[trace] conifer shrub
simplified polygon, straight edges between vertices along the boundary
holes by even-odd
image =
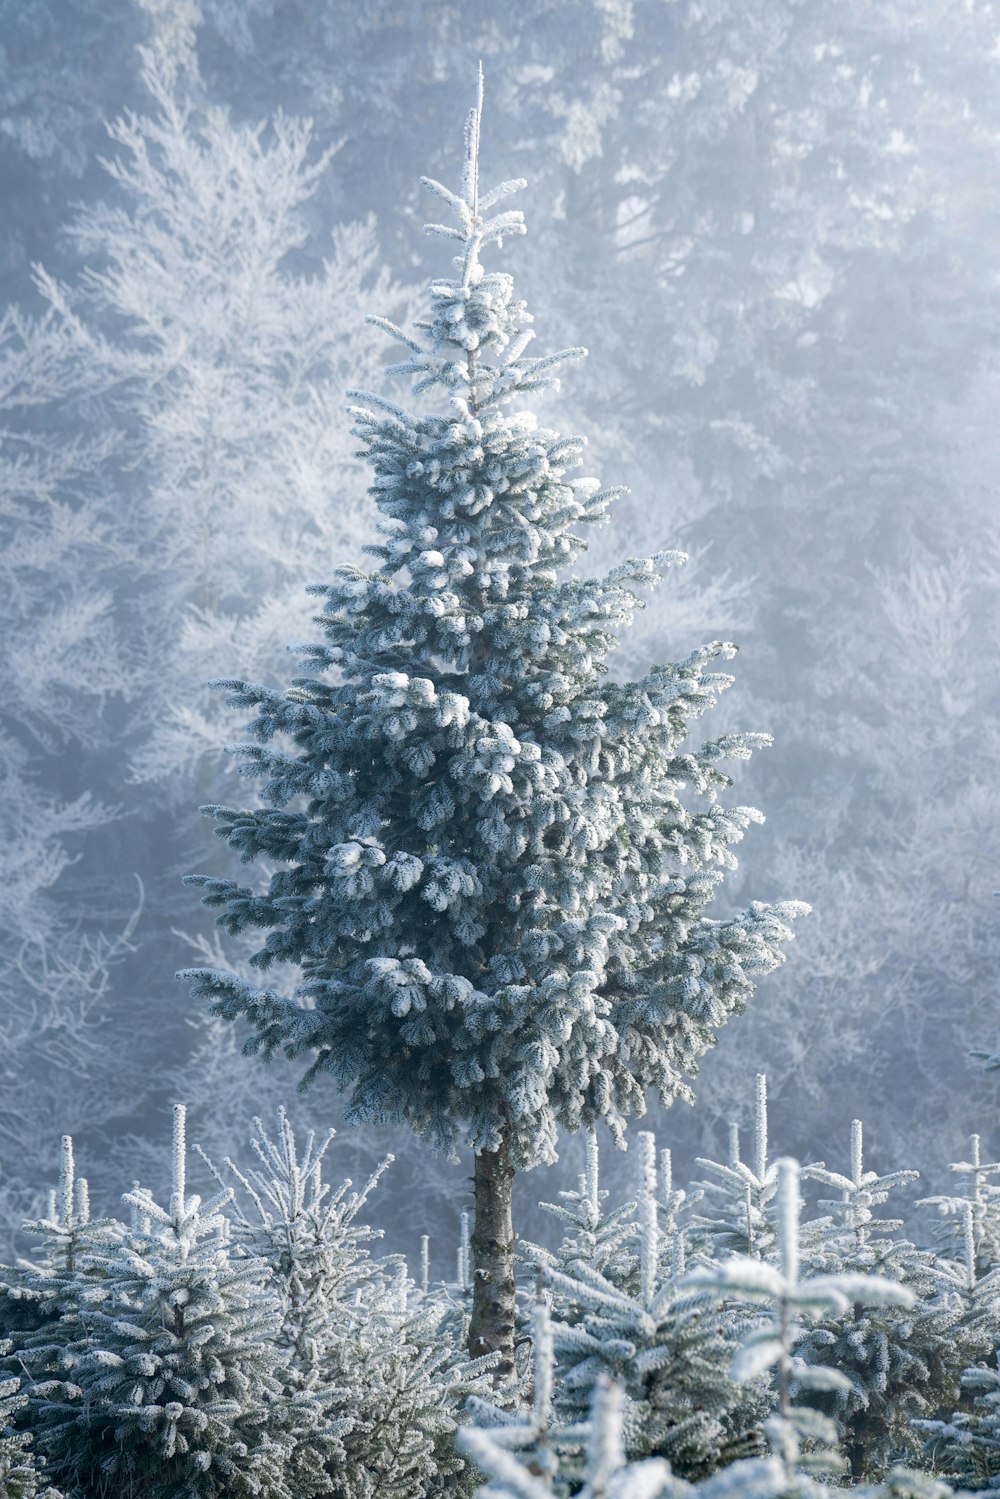
[[[7,1499],[63,1499],[57,1490],[47,1484],[34,1461],[31,1433],[16,1428],[15,1417],[29,1404],[29,1397],[21,1390],[20,1381],[15,1377],[0,1379],[0,1493]],[[0,1359],[10,1353],[12,1348],[11,1340],[0,1340]]]
[[[69,1499],[309,1499],[330,1489],[322,1461],[331,1448],[318,1401],[289,1381],[279,1338],[281,1311],[264,1261],[231,1253],[223,1207],[231,1194],[227,1189],[203,1205],[187,1193],[183,1107],[175,1109],[172,1194],[166,1210],[142,1187],[124,1194],[133,1216],[130,1224],[78,1215],[41,1225],[43,1257],[21,1280],[24,1294],[58,1313],[16,1337],[12,1352],[28,1374],[30,1423],[47,1470]],[[61,1193],[66,1208],[74,1200],[65,1151]]]
[[[225,1166],[239,1189],[230,1208],[232,1251],[267,1263],[281,1308],[281,1340],[288,1362],[288,1378],[296,1388],[309,1391],[323,1411],[326,1430],[337,1437],[336,1452],[326,1463],[331,1493],[339,1499],[408,1499],[463,1494],[474,1480],[453,1441],[468,1396],[487,1385],[495,1359],[469,1360],[453,1322],[448,1298],[419,1291],[401,1258],[373,1259],[369,1248],[381,1235],[358,1218],[392,1159],[390,1155],[358,1191],[348,1178],[335,1188],[323,1178],[334,1130],[318,1141],[312,1132],[300,1147],[286,1112],[280,1109],[273,1137],[255,1119],[254,1166],[244,1172],[228,1159]]]

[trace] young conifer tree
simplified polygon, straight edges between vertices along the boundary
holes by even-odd
[[[261,808],[205,808],[244,862],[261,858],[281,865],[261,891],[197,875],[225,930],[268,929],[255,964],[300,963],[305,982],[291,998],[211,968],[185,971],[219,1016],[250,1020],[256,1049],[313,1057],[306,1079],[327,1073],[350,1095],[349,1118],[408,1124],[446,1149],[465,1139],[475,1150],[474,1296],[469,1351],[512,1357],[514,1331],[512,1188],[515,1169],[554,1158],[558,1130],[606,1123],[618,1138],[654,1088],[665,1101],[690,1094],[689,1078],[722,1023],[745,1004],[756,976],[777,966],[797,904],[753,906],[723,921],[704,912],[754,810],[718,806],[716,792],[732,784],[717,762],[747,756],[766,736],[728,734],[699,748],[681,747],[690,727],[731,680],[711,668],[734,649],[717,641],[629,683],[610,680],[605,662],[648,587],[680,553],[629,561],[601,579],[574,570],[586,545],[577,528],[602,521],[617,492],[568,476],[584,444],[540,427],[522,403],[583,349],[530,358],[531,319],[507,274],[483,268],[481,254],[525,229],[520,211],[493,211],[522,181],[479,193],[480,97],[468,120],[461,192],[424,180],[456,222],[428,228],[456,245],[455,275],[431,282],[429,315],[412,336],[376,318],[410,353],[393,371],[443,395],[441,410],[416,413],[356,391],[355,429],[371,462],[382,533],[372,572],[342,567],[323,595],[325,642],[308,648],[308,670],[284,695],[241,681],[226,682],[232,705],[255,710],[241,769],[264,780]],[[697,811],[681,802],[683,787],[705,799]]]

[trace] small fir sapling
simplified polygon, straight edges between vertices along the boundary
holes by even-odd
[[[819,1274],[874,1273],[908,1288],[915,1298],[911,1305],[854,1302],[850,1310],[821,1315],[801,1339],[796,1352],[810,1367],[832,1367],[847,1377],[848,1384],[810,1393],[805,1399],[836,1420],[854,1482],[878,1477],[903,1456],[919,1458],[923,1439],[913,1422],[953,1403],[968,1346],[961,1329],[963,1305],[948,1276],[942,1276],[937,1256],[895,1236],[903,1227],[901,1220],[875,1218],[873,1210],[885,1203],[891,1193],[917,1179],[917,1171],[900,1170],[883,1176],[864,1169],[862,1124],[855,1119],[851,1131],[851,1168],[847,1176],[816,1166],[809,1168],[811,1178],[840,1196],[819,1203],[833,1218],[833,1227],[809,1247],[810,1267]]]
[[[308,1392],[289,1388],[280,1336],[280,1307],[269,1286],[269,1271],[260,1259],[231,1256],[221,1210],[231,1194],[227,1189],[203,1205],[187,1193],[183,1107],[174,1111],[173,1186],[167,1211],[143,1188],[124,1195],[136,1218],[130,1232],[118,1224],[93,1225],[72,1272],[63,1269],[65,1309],[58,1320],[17,1341],[17,1354],[31,1376],[31,1420],[39,1448],[55,1481],[74,1495],[102,1494],[109,1486],[126,1499],[302,1499],[329,1491],[323,1460],[334,1450],[320,1408]]]
[[[934,1280],[941,1300],[948,1299],[952,1307],[954,1349],[962,1366],[987,1362],[997,1346],[997,1317],[1000,1306],[1000,1266],[982,1269],[990,1264],[991,1222],[995,1209],[984,1189],[984,1174],[994,1169],[979,1162],[978,1137],[972,1137],[972,1162],[960,1162],[955,1169],[968,1178],[968,1190],[963,1196],[940,1195],[918,1201],[917,1206],[935,1206],[943,1219],[938,1227],[943,1246],[933,1257]]]
[[[556,1471],[539,1467],[533,1454],[525,1458],[503,1442],[504,1428],[465,1427],[458,1438],[461,1446],[490,1480],[476,1492],[476,1499],[544,1499],[572,1494],[578,1499],[693,1499],[704,1494],[704,1499],[722,1499],[734,1489],[711,1479],[695,1486],[674,1475],[665,1459],[656,1457],[629,1463],[623,1442],[623,1397],[619,1386],[603,1375],[596,1385],[587,1423],[575,1428],[565,1453],[556,1452]],[[784,1475],[778,1462],[769,1458],[774,1496],[782,1492],[777,1484]],[[761,1496],[768,1493],[761,1481],[763,1473],[754,1472],[755,1484],[748,1485],[749,1493]]]
[[[691,1224],[699,1239],[710,1245],[712,1254],[737,1253],[763,1259],[774,1246],[775,1238],[770,1208],[777,1190],[777,1172],[768,1161],[767,1087],[765,1074],[757,1074],[754,1101],[754,1152],[752,1166],[741,1160],[739,1127],[734,1121],[729,1127],[727,1164],[699,1157],[697,1165],[710,1174],[711,1180],[699,1184],[704,1210]]]
[[[808,1406],[793,1404],[793,1395],[850,1388],[849,1378],[836,1368],[809,1366],[797,1351],[811,1321],[828,1311],[847,1312],[855,1303],[912,1305],[915,1299],[912,1291],[888,1279],[861,1272],[800,1276],[801,1226],[800,1171],[798,1162],[785,1157],[774,1164],[777,1180],[775,1227],[779,1264],[771,1265],[745,1255],[696,1268],[687,1279],[691,1287],[714,1291],[715,1295],[771,1305],[771,1316],[746,1336],[731,1369],[738,1383],[772,1370],[777,1396],[775,1413],[764,1423],[772,1454],[783,1463],[785,1492],[792,1492],[811,1474],[835,1473],[844,1467],[836,1424],[829,1417]]]
[[[565,1233],[557,1251],[552,1251],[528,1241],[522,1241],[519,1247],[520,1259],[532,1266],[550,1267],[567,1271],[578,1262],[610,1276],[617,1285],[627,1276],[634,1259],[629,1249],[638,1231],[634,1202],[629,1201],[609,1211],[604,1208],[609,1192],[600,1186],[600,1158],[596,1133],[591,1130],[587,1134],[584,1172],[580,1176],[577,1190],[559,1191],[560,1203],[541,1202],[538,1207],[564,1224]],[[557,1311],[561,1320],[573,1320],[570,1304],[560,1300]]]
[[[975,1280],[1000,1265],[1000,1186],[988,1180],[1000,1174],[1000,1162],[982,1162],[980,1135],[974,1133],[970,1138],[969,1160],[950,1163],[950,1170],[964,1180],[967,1190],[961,1194],[943,1194],[921,1200],[921,1205],[935,1207],[940,1215],[938,1239],[951,1257],[969,1264],[970,1248]]]
[[[696,1206],[701,1200],[702,1194],[699,1188],[678,1189],[674,1187],[672,1150],[665,1148],[660,1153],[660,1210],[662,1218],[663,1251],[669,1256],[675,1275],[684,1273],[687,1251],[687,1223],[682,1220],[682,1215],[689,1219]]]
[[[0,1336],[5,1342],[5,1352],[0,1357],[0,1376],[21,1380],[28,1404],[18,1407],[17,1424],[35,1433],[48,1410],[49,1396],[72,1361],[71,1348],[87,1343],[87,1306],[104,1298],[102,1259],[120,1252],[126,1236],[123,1226],[110,1218],[91,1222],[87,1179],[76,1175],[73,1138],[65,1134],[60,1140],[58,1186],[49,1191],[45,1217],[24,1223],[23,1230],[34,1241],[32,1259],[20,1259],[14,1267],[0,1267]]]
[[[310,1130],[301,1150],[286,1111],[279,1107],[275,1137],[271,1139],[259,1118],[255,1118],[251,1148],[259,1164],[244,1172],[228,1157],[224,1164],[242,1192],[232,1194],[232,1240],[241,1250],[271,1266],[272,1284],[283,1306],[283,1336],[289,1347],[295,1369],[304,1374],[317,1364],[326,1345],[337,1335],[337,1317],[343,1318],[361,1293],[362,1302],[371,1299],[374,1287],[381,1289],[384,1276],[371,1259],[367,1246],[382,1236],[357,1218],[393,1158],[388,1155],[359,1192],[347,1178],[335,1189],[323,1179],[324,1162],[336,1132],[331,1128],[319,1142]],[[222,1190],[232,1190],[206,1154],[195,1146]]]
[[[472,1481],[454,1450],[454,1435],[466,1399],[489,1382],[492,1360],[470,1361],[450,1339],[450,1304],[418,1293],[399,1257],[373,1260],[367,1247],[382,1235],[357,1219],[392,1158],[388,1157],[359,1191],[347,1179],[335,1189],[322,1178],[334,1130],[318,1142],[311,1131],[300,1149],[287,1113],[280,1109],[274,1139],[257,1119],[251,1144],[258,1164],[244,1173],[229,1159],[224,1163],[241,1190],[233,1204],[232,1248],[270,1265],[273,1288],[282,1306],[281,1337],[287,1351],[290,1381],[308,1390],[322,1408],[325,1432],[337,1438],[336,1454],[327,1462],[331,1493],[344,1499],[412,1499],[425,1495],[460,1494]],[[209,1164],[221,1186],[225,1179]]]
[[[539,1283],[532,1322],[533,1386],[527,1408],[515,1412],[485,1401],[472,1401],[474,1423],[459,1432],[459,1445],[493,1481],[476,1491],[476,1499],[538,1499],[574,1495],[581,1499],[641,1499],[658,1495],[682,1496],[696,1491],[673,1473],[663,1457],[629,1462],[625,1435],[627,1423],[621,1388],[604,1373],[597,1377],[582,1421],[572,1420],[568,1424],[558,1419],[559,1378],[548,1297]]]
[[[657,1455],[668,1459],[674,1472],[686,1478],[698,1478],[757,1447],[759,1424],[770,1405],[760,1386],[741,1389],[728,1375],[738,1342],[740,1321],[731,1307],[723,1312],[711,1294],[678,1281],[684,1267],[683,1236],[676,1224],[677,1197],[666,1174],[662,1178],[668,1210],[658,1200],[655,1138],[646,1132],[639,1136],[641,1179],[637,1203],[630,1205],[639,1230],[617,1262],[602,1272],[582,1259],[559,1266],[552,1255],[542,1260],[544,1280],[555,1301],[556,1410],[562,1421],[584,1422],[599,1380],[610,1376],[623,1390],[625,1451],[630,1460]],[[674,1227],[672,1242],[664,1237],[659,1217]]]
[[[1000,1269],[995,1262],[997,1190],[985,1181],[999,1167],[982,1163],[979,1136],[971,1136],[970,1161],[954,1163],[952,1169],[968,1179],[966,1195],[925,1198],[922,1204],[937,1207],[943,1218],[941,1237],[953,1257],[937,1263],[961,1309],[956,1319],[955,1344],[964,1364],[960,1386],[971,1402],[971,1409],[953,1410],[950,1419],[918,1419],[912,1424],[924,1435],[927,1455],[947,1471],[969,1482],[973,1488],[994,1487],[999,1470],[1000,1431],[997,1369],[1000,1345],[997,1328],[1000,1305]]]
[[[326,1377],[340,1394],[332,1413],[350,1422],[350,1428],[341,1439],[343,1454],[330,1468],[334,1499],[457,1499],[470,1493],[477,1480],[456,1450],[455,1437],[470,1397],[483,1395],[492,1384],[494,1357],[472,1360],[450,1338],[449,1308],[433,1298],[423,1302],[414,1284],[398,1274],[386,1280],[371,1303],[361,1302],[343,1333],[327,1350]]]
[[[19,1261],[16,1267],[0,1267],[0,1327],[4,1334],[20,1336],[62,1316],[76,1304],[78,1293],[78,1275],[94,1273],[85,1253],[97,1239],[106,1246],[117,1227],[110,1221],[91,1226],[88,1180],[76,1175],[72,1136],[64,1135],[60,1142],[58,1187],[50,1191],[46,1216],[26,1223],[23,1228],[35,1241],[35,1259]]]
[[[915,1430],[924,1437],[924,1457],[939,1471],[955,1477],[974,1491],[985,1489],[995,1490],[1000,1482],[1000,1350],[992,1367],[973,1366],[962,1371],[961,1388],[971,1400],[971,1409],[954,1411],[949,1419],[919,1420],[914,1422]]]
[[[307,648],[310,671],[283,695],[246,681],[226,681],[232,705],[253,711],[252,741],[237,749],[243,774],[263,778],[263,807],[205,809],[245,863],[260,858],[282,865],[260,889],[197,875],[225,930],[267,929],[255,965],[301,964],[305,983],[292,997],[211,968],[184,974],[223,1018],[249,1020],[255,1049],[311,1058],[305,1080],[327,1073],[349,1096],[350,1119],[408,1124],[446,1150],[465,1140],[476,1152],[471,1353],[501,1352],[500,1374],[513,1368],[515,1298],[512,1193],[514,1170],[554,1158],[558,1130],[607,1124],[617,1139],[653,1089],[666,1101],[691,1095],[689,1078],[722,1024],[747,1003],[757,978],[778,965],[800,903],[760,904],[721,920],[706,911],[743,832],[760,814],[716,800],[732,784],[719,762],[748,756],[767,736],[729,733],[700,746],[685,744],[690,728],[731,680],[712,669],[734,649],[717,641],[624,684],[609,679],[605,662],[648,588],[680,554],[628,561],[600,579],[574,571],[586,545],[577,528],[604,520],[616,492],[569,476],[583,445],[542,428],[520,402],[549,385],[578,350],[528,358],[532,322],[508,275],[484,269],[480,254],[525,230],[520,212],[496,209],[521,183],[479,192],[480,99],[469,118],[461,192],[424,181],[456,221],[429,227],[457,247],[456,274],[431,283],[429,316],[412,335],[376,319],[408,352],[395,372],[444,395],[443,408],[419,416],[378,396],[358,392],[354,428],[372,466],[382,534],[371,571],[341,567],[323,596],[325,641]]]

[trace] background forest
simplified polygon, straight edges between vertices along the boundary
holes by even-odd
[[[544,404],[562,431],[589,435],[588,468],[632,489],[592,544],[594,567],[680,545],[692,561],[655,595],[611,667],[626,676],[721,636],[743,649],[719,727],[770,731],[776,743],[739,774],[739,798],[764,809],[725,900],[800,898],[813,907],[789,956],[701,1067],[697,1107],[650,1115],[683,1169],[748,1117],[753,1073],[769,1073],[774,1131],[803,1159],[821,1158],[862,1117],[874,1168],[918,1167],[924,1194],[941,1186],[972,1128],[996,1148],[997,1079],[972,1053],[994,1051],[1000,854],[996,664],[1000,656],[996,482],[1000,284],[993,255],[1000,202],[1000,17],[990,3],[742,0],[517,0],[513,5],[195,0],[4,0],[0,41],[0,405],[0,777],[0,1218],[6,1229],[40,1210],[62,1133],[74,1135],[96,1202],[111,1207],[133,1176],[166,1191],[163,1118],[183,1098],[192,1132],[220,1161],[260,1113],[293,1096],[296,1070],[242,1059],[237,1028],[210,1020],[172,974],[193,961],[240,966],[239,942],[220,943],[180,874],[227,867],[195,808],[234,795],[222,744],[242,732],[239,718],[203,685],[216,675],[282,682],[288,642],[311,636],[306,590],[372,539],[372,510],[344,408],[346,387],[380,388],[383,345],[363,324],[368,311],[406,319],[440,256],[419,234],[418,176],[455,177],[461,120],[481,57],[488,82],[484,175],[529,178],[517,276],[548,350],[585,341],[591,355]],[[469,1167],[433,1157],[407,1135],[341,1127],[337,1163],[362,1174],[389,1148],[399,1157],[371,1207],[390,1248],[413,1254],[428,1231],[435,1274],[452,1270]],[[531,1205],[577,1179],[584,1143],[566,1140],[561,1164],[524,1179],[522,1221],[541,1238]],[[295,1106],[297,1119],[338,1123],[333,1089],[320,1086]],[[606,1151],[605,1177],[632,1184],[635,1162]]]

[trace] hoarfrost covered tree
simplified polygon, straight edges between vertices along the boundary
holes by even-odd
[[[334,1189],[323,1177],[333,1130],[319,1141],[311,1131],[300,1147],[287,1114],[281,1109],[274,1138],[255,1120],[255,1166],[245,1172],[227,1160],[227,1166],[242,1190],[232,1207],[232,1247],[268,1265],[282,1310],[281,1341],[287,1351],[291,1381],[321,1403],[326,1433],[337,1438],[336,1460],[327,1463],[331,1493],[339,1499],[420,1499],[429,1495],[460,1495],[474,1482],[453,1445],[465,1398],[488,1383],[491,1360],[471,1361],[452,1342],[445,1304],[416,1290],[400,1257],[373,1260],[367,1246],[381,1235],[357,1220],[391,1157],[357,1190],[348,1178]]]
[[[184,1109],[175,1108],[172,1193],[168,1210],[160,1207],[146,1189],[124,1195],[134,1215],[131,1230],[113,1220],[88,1222],[85,1193],[76,1193],[65,1145],[57,1220],[40,1225],[48,1240],[53,1263],[24,1278],[23,1291],[56,1304],[36,1329],[14,1337],[16,1357],[31,1377],[31,1422],[40,1452],[60,1485],[74,1495],[142,1496],[146,1499],[210,1499],[216,1495],[288,1499],[330,1492],[324,1461],[336,1453],[335,1438],[312,1391],[292,1385],[280,1340],[281,1310],[262,1260],[230,1255],[222,1208],[232,1193],[227,1189],[205,1204],[187,1193]]]
[[[119,522],[119,546],[129,546],[131,595],[121,596],[145,690],[143,730],[131,745],[135,774],[174,786],[218,737],[197,694],[206,642],[228,637],[253,671],[274,670],[284,637],[301,612],[289,593],[306,543],[340,554],[356,552],[367,533],[359,469],[333,417],[348,371],[376,372],[378,361],[349,330],[363,296],[394,297],[387,275],[377,273],[372,220],[340,226],[333,234],[330,255],[308,271],[299,268],[309,235],[302,213],[334,155],[314,152],[311,123],[278,114],[268,127],[237,125],[224,110],[208,103],[188,51],[158,46],[141,49],[142,79],[153,110],[122,115],[108,127],[116,154],[104,163],[117,188],[115,199],[82,209],[69,230],[86,272],[69,285],[40,272],[39,285],[67,343],[78,394],[97,404],[119,442],[118,485],[130,492],[129,523]],[[331,474],[352,503],[331,503]]]
[[[19,1381],[15,1376],[8,1379],[0,1379],[0,1490],[7,1499],[62,1499],[57,1490],[47,1485],[34,1461],[30,1434],[15,1429],[11,1419],[28,1403],[28,1396],[21,1391]],[[0,1340],[0,1359],[11,1351],[10,1340]]]
[[[911,1304],[853,1302],[847,1312],[840,1308],[818,1318],[798,1346],[798,1355],[810,1367],[836,1368],[846,1379],[840,1386],[805,1397],[837,1421],[853,1481],[882,1476],[892,1461],[920,1457],[922,1439],[913,1421],[954,1404],[964,1363],[986,1353],[986,1339],[963,1326],[964,1299],[937,1255],[896,1236],[902,1221],[876,1217],[872,1210],[882,1205],[892,1192],[914,1180],[919,1173],[903,1170],[881,1175],[865,1168],[862,1124],[852,1121],[849,1175],[812,1165],[804,1175],[839,1194],[837,1199],[819,1201],[832,1215],[825,1232],[806,1250],[811,1267],[823,1274],[872,1273],[905,1287],[913,1297]]]
[[[989,1179],[1000,1175],[1000,1162],[983,1161],[981,1137],[974,1133],[969,1140],[969,1159],[950,1163],[950,1171],[960,1178],[966,1189],[964,1194],[940,1194],[922,1200],[921,1205],[936,1208],[940,1216],[937,1226],[937,1236],[946,1253],[953,1258],[965,1261],[970,1281],[987,1274],[1000,1265],[1000,1187]]]
[[[968,1127],[955,1104],[971,1086],[985,1109],[996,1107],[995,1086],[964,1063],[968,1044],[988,1045],[998,928],[989,897],[997,860],[996,727],[989,713],[998,643],[995,530],[997,296],[982,247],[994,237],[993,156],[997,124],[993,12],[986,6],[845,3],[821,10],[783,0],[610,4],[599,0],[520,6],[501,37],[478,6],[410,7],[405,49],[395,39],[397,7],[371,8],[355,35],[368,69],[345,87],[379,132],[401,107],[437,123],[475,46],[495,56],[519,154],[555,209],[534,246],[528,272],[545,285],[551,337],[577,327],[581,293],[594,311],[601,354],[583,374],[573,420],[619,462],[628,438],[628,475],[671,476],[670,529],[690,551],[710,543],[713,572],[753,577],[754,701],[763,697],[781,750],[752,767],[783,888],[801,891],[826,917],[810,925],[795,972],[776,979],[771,1008],[725,1038],[702,1077],[702,1129],[732,1116],[747,1064],[771,1070],[778,1119],[808,1091],[816,1131],[804,1154],[837,1131],[844,1092],[897,1158],[912,1158],[913,1130],[922,1132],[915,1162],[925,1171],[940,1159],[932,1136],[947,1113],[954,1129]],[[662,545],[663,507],[636,505],[627,513],[632,551]],[[892,1068],[902,1055],[935,1103],[915,1125]],[[644,615],[645,638],[671,630],[673,591]],[[748,630],[720,600],[706,599],[712,633]],[[876,1064],[882,1081],[875,1113],[868,1078]],[[275,22],[261,22],[261,34],[280,46]],[[360,147],[344,166],[358,173]]]
[[[254,1121],[256,1132],[250,1142],[257,1161],[246,1173],[227,1158],[227,1170],[243,1190],[234,1201],[232,1239],[251,1255],[270,1265],[281,1292],[284,1309],[283,1337],[295,1355],[296,1366],[307,1376],[332,1334],[330,1330],[340,1312],[361,1292],[365,1299],[380,1275],[365,1246],[379,1237],[378,1232],[355,1220],[392,1158],[388,1157],[360,1191],[347,1179],[335,1190],[323,1179],[326,1156],[336,1132],[331,1129],[321,1141],[310,1130],[302,1147],[283,1108],[278,1114],[276,1138],[269,1136],[259,1118]],[[227,1182],[198,1146],[221,1189]]]
[[[76,1096],[75,1124],[108,1109],[113,1093],[102,1053],[99,1012],[115,959],[127,951],[131,934],[127,918],[119,931],[81,932],[64,899],[64,881],[88,840],[105,833],[116,820],[115,791],[107,786],[104,796],[67,769],[85,763],[102,737],[101,715],[130,693],[131,677],[113,617],[113,589],[118,550],[98,475],[113,446],[105,433],[89,434],[79,421],[57,441],[49,426],[73,384],[69,361],[72,338],[53,313],[34,319],[11,308],[0,317],[0,673],[4,686],[0,715],[0,1014],[2,1105],[0,1112],[0,1186],[8,1224],[38,1209],[32,1192],[43,1171],[39,1124],[72,1090]]]
[[[454,277],[431,284],[429,316],[412,336],[377,318],[409,351],[397,372],[414,376],[416,392],[442,388],[445,410],[421,415],[362,392],[354,427],[372,464],[383,529],[373,572],[348,567],[323,587],[325,642],[309,648],[308,665],[326,676],[299,678],[285,695],[246,681],[225,682],[233,705],[256,710],[241,769],[264,780],[264,808],[208,807],[220,834],[247,862],[260,857],[283,864],[262,890],[196,875],[225,930],[269,929],[255,964],[301,963],[305,981],[291,998],[211,968],[185,972],[222,1017],[251,1021],[256,1049],[313,1057],[305,1080],[327,1073],[350,1096],[349,1118],[407,1123],[447,1150],[464,1140],[475,1149],[473,1353],[498,1350],[509,1369],[514,1335],[512,1188],[515,1169],[554,1158],[557,1130],[605,1121],[619,1137],[652,1088],[665,1100],[690,1096],[689,1077],[720,1025],[747,1002],[756,976],[777,966],[799,904],[754,905],[733,917],[711,920],[704,912],[754,811],[718,805],[726,757],[745,758],[767,736],[734,734],[688,749],[687,730],[731,680],[710,668],[733,649],[717,641],[624,685],[607,681],[605,661],[641,601],[634,589],[652,584],[677,553],[625,563],[603,578],[581,578],[573,568],[586,546],[574,528],[602,520],[616,492],[567,476],[583,445],[539,427],[533,414],[507,405],[549,384],[577,350],[530,358],[531,321],[508,275],[484,270],[480,252],[525,229],[520,212],[496,209],[521,181],[479,195],[480,102],[469,117],[461,192],[426,181],[456,222],[430,228],[458,247]],[[706,797],[699,811],[681,802],[683,787]]]

